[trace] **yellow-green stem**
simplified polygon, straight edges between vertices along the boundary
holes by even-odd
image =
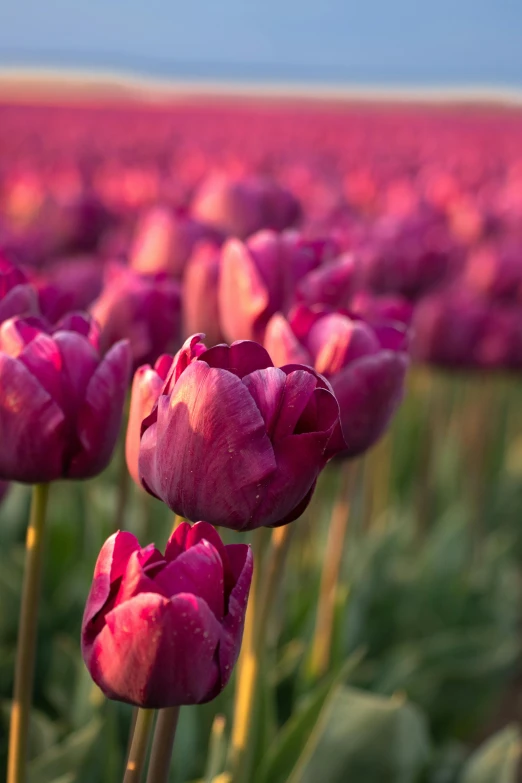
[[[210,737],[207,761],[204,778],[205,783],[213,783],[214,779],[221,773],[225,760],[226,749],[225,740],[225,729],[226,719],[224,715],[216,715],[213,721]]]
[[[343,462],[340,471],[340,482],[331,516],[325,553],[323,562],[315,628],[312,646],[310,665],[310,672],[313,679],[319,678],[327,673],[330,662],[335,612],[335,605],[338,583],[349,519],[350,502],[349,495],[353,466],[348,462]]]
[[[154,718],[154,710],[140,708],[137,717],[135,725],[123,780],[123,783],[139,783],[145,763],[148,746]]]
[[[168,783],[172,753],[174,742],[180,707],[164,708],[159,711],[154,734],[147,778],[147,783]]]
[[[268,620],[283,568],[288,546],[291,526],[286,526],[273,529],[270,546],[263,561],[261,556],[263,545],[263,530],[255,530],[253,543],[254,555],[254,574],[247,612],[243,642],[239,661],[232,730],[230,760],[233,783],[250,783],[250,764],[254,742],[256,694],[261,663],[265,648]]]
[[[19,627],[9,739],[7,783],[25,783],[27,758],[29,721],[33,687],[39,598],[40,593],[45,521],[49,488],[49,484],[36,484],[33,489],[30,518],[26,539],[26,557],[20,614]]]

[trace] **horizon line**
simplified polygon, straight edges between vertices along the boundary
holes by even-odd
[[[345,84],[273,81],[256,81],[236,79],[207,79],[196,77],[179,79],[146,76],[126,70],[47,67],[0,66],[0,100],[7,89],[10,99],[24,99],[36,89],[37,95],[31,95],[33,100],[45,101],[58,97],[70,99],[76,97],[79,89],[84,97],[97,93],[98,98],[126,97],[152,103],[183,98],[239,98],[290,99],[325,102],[386,102],[434,104],[498,104],[508,106],[522,106],[522,88],[499,85],[495,87],[472,85],[437,86],[431,85],[410,87],[401,85]],[[23,90],[24,95],[13,96],[11,92],[18,89]],[[74,88],[76,94],[72,96],[69,91]]]

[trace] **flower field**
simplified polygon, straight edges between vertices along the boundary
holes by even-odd
[[[499,105],[386,103],[184,97],[166,102],[90,96],[66,101],[0,101],[0,767],[7,783],[286,783],[518,783],[520,766],[522,567],[522,108]]]

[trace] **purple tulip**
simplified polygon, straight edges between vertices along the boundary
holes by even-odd
[[[15,316],[29,316],[38,314],[38,299],[36,290],[29,283],[23,272],[5,259],[0,254],[0,322],[4,321]]]
[[[176,357],[152,412],[142,421],[139,461],[139,474],[142,485],[181,516],[193,520],[204,517],[210,522],[238,530],[285,524],[300,516],[312,496],[317,476],[328,460],[345,447],[341,432],[338,403],[328,383],[311,368],[295,365],[276,369],[265,349],[253,342],[243,341],[206,349],[198,334],[187,341]]]
[[[266,330],[265,345],[277,365],[298,361],[312,366],[329,380],[340,406],[342,428],[346,445],[340,456],[355,457],[367,450],[377,441],[387,427],[403,396],[405,374],[408,366],[407,339],[406,331],[401,325],[388,322],[371,325],[342,311],[332,311],[327,308],[310,308],[298,305],[286,320],[280,313],[273,317]]]
[[[171,277],[178,279],[182,278],[185,266],[197,242],[209,236],[210,230],[190,217],[188,213],[180,210],[176,212],[165,207],[156,206],[144,214],[138,225],[130,256],[130,266],[137,272],[143,274],[151,274],[164,273]]]
[[[41,276],[35,280],[35,285],[38,291],[40,310],[42,314],[50,323],[54,324],[70,312],[87,309],[101,292],[103,283],[103,266],[96,258],[86,256],[60,260],[45,269],[45,276]]]
[[[235,180],[219,175],[212,175],[201,184],[192,202],[192,213],[196,219],[226,235],[245,239],[250,235],[264,228],[282,230],[295,224],[301,213],[299,204],[293,195],[276,184],[265,180]]]
[[[324,240],[306,240],[298,232],[290,231],[279,234],[268,230],[257,233],[244,243],[236,239],[229,240],[224,246],[222,251],[219,290],[219,305],[222,330],[227,340],[248,339],[262,341],[267,323],[275,312],[287,312],[293,302],[297,285],[309,273],[317,268],[332,252],[332,243]]]
[[[297,288],[297,299],[310,306],[320,304],[335,308],[346,306],[355,288],[357,275],[357,266],[355,256],[350,253],[346,253],[338,258],[322,265],[305,276],[300,282]],[[335,255],[336,246],[331,242],[331,254]]]
[[[156,362],[153,368],[149,365],[142,365],[135,373],[132,386],[131,399],[126,437],[126,460],[129,472],[135,482],[141,487],[138,468],[142,420],[149,416],[161,392],[173,361],[173,357],[168,355],[162,355]]]
[[[203,703],[212,700],[223,690],[230,678],[240,650],[246,609],[253,569],[252,552],[246,544],[224,545],[215,529],[207,522],[198,522],[192,527],[184,521],[173,533],[163,554],[152,544],[142,549],[133,534],[119,531],[106,541],[96,563],[93,582],[82,621],[82,655],[91,676],[107,697],[146,708],[160,708]]]
[[[51,331],[39,319],[9,319],[0,325],[0,479],[32,483],[48,482],[61,478],[86,478],[96,475],[108,465],[118,435],[130,372],[130,350],[127,342],[119,342],[101,359],[97,345],[97,332],[90,320],[80,314],[71,316]]]
[[[362,276],[364,287],[379,294],[398,293],[411,300],[415,300],[446,281],[458,268],[460,261],[460,252],[443,218],[435,213],[428,212],[417,214],[401,220],[386,218],[376,225],[367,248],[362,257]]]
[[[476,366],[476,348],[480,343],[486,327],[488,305],[465,290],[458,288],[454,288],[434,293],[422,299],[415,308],[412,326],[413,331],[412,354],[415,360],[444,367],[469,368]]]
[[[390,295],[376,296],[367,291],[359,291],[350,301],[349,309],[354,314],[367,321],[372,322],[392,321],[409,327],[413,317],[414,305],[405,298],[398,295]]]
[[[218,290],[219,286],[220,264],[220,247],[213,242],[202,242],[197,245],[186,266],[183,283],[183,333],[185,338],[190,335],[201,332],[205,333],[210,344],[218,344],[222,338],[220,327]]]
[[[107,350],[119,340],[126,338],[130,341],[134,367],[147,363],[153,363],[162,353],[175,351],[179,344],[181,313],[181,295],[179,285],[164,275],[146,276],[140,275],[124,266],[112,264],[107,271],[105,286],[100,296],[90,307],[90,312],[99,324],[101,329],[100,340],[102,350]]]

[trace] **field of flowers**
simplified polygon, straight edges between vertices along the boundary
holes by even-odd
[[[160,104],[108,98],[60,102],[0,102],[0,779],[12,783],[312,783],[515,783],[519,780],[522,701],[522,109],[497,105],[412,105],[186,98]]]

